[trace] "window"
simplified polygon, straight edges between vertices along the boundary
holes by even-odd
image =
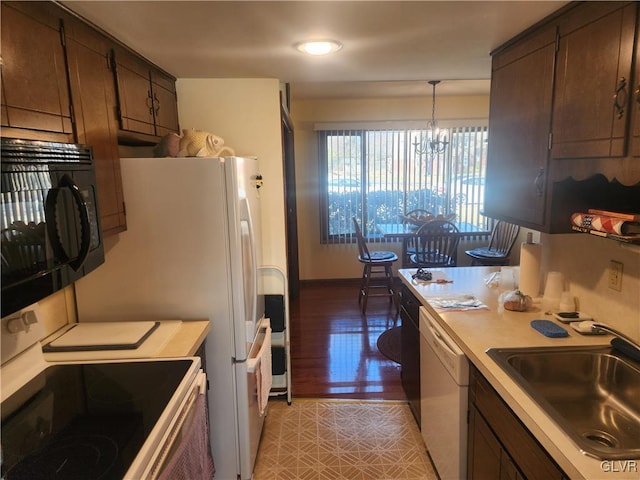
[[[457,222],[467,222],[489,231],[487,220],[480,214],[483,205],[487,144],[487,127],[452,127],[445,132],[450,142],[445,152],[435,156],[416,154],[413,143],[422,139],[426,134],[425,130],[404,129],[390,130],[348,130],[318,131],[321,166],[322,243],[350,242],[353,231],[352,217],[356,216],[361,222],[364,234],[370,239],[376,237],[376,224],[400,222],[399,216],[408,211],[419,208],[428,210],[435,214],[447,215],[455,213]]]

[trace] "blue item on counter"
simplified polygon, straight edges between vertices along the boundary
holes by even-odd
[[[531,320],[531,327],[538,331],[542,334],[547,337],[556,338],[567,337],[568,335],[567,330],[560,326],[549,320]]]

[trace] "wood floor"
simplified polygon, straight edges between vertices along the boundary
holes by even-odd
[[[393,307],[386,298],[370,298],[366,315],[361,313],[358,303],[358,282],[342,281],[302,282],[299,297],[291,301],[290,321],[292,396],[299,398],[334,398],[351,399],[406,400],[400,378],[400,365],[384,357],[378,350],[376,342],[380,334],[400,322]]]

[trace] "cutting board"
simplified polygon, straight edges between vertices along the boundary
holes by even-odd
[[[91,322],[79,323],[68,330],[62,335],[51,342],[43,346],[43,352],[60,352],[106,350],[121,350],[136,349],[159,327],[160,323],[151,321],[137,321],[135,322]]]

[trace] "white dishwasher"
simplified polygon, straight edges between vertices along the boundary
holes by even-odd
[[[469,371],[468,361],[463,352],[438,324],[425,307],[420,307],[420,314],[421,402],[421,431],[428,450],[441,480],[458,480],[466,478],[467,422]]]

